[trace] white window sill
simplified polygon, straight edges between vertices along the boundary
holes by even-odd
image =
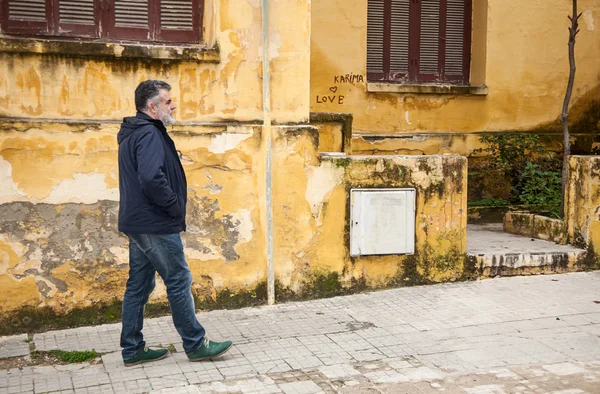
[[[100,40],[88,41],[74,38],[70,40],[55,40],[47,38],[28,38],[4,37],[0,36],[0,53],[21,53],[46,54],[79,57],[94,57],[120,59],[141,59],[190,61],[216,63],[220,61],[219,49],[213,48],[206,48],[197,44],[188,45],[174,44],[139,43],[123,42],[109,42]]]
[[[380,92],[391,93],[431,94],[471,95],[482,96],[487,96],[488,92],[488,87],[484,85],[480,86],[465,86],[445,84],[404,84],[382,83],[377,83],[369,82],[367,85],[367,91],[374,93]]]

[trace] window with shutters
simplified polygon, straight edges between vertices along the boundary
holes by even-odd
[[[367,77],[370,82],[415,83],[432,83],[439,82],[465,85],[469,83],[471,31],[472,0],[368,0],[367,49]]]
[[[116,40],[128,40],[158,42],[200,43],[201,31],[202,0],[0,0],[0,28],[3,33],[11,34],[59,37],[73,37]]]

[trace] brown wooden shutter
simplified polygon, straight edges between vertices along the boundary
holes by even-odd
[[[52,5],[51,0],[5,0],[2,2],[1,17],[2,27],[5,32],[21,34],[50,34],[52,30]]]
[[[384,64],[384,53],[386,30],[385,0],[368,0],[368,7],[367,34],[367,79],[374,81],[382,80],[386,79],[386,74]]]
[[[58,24],[59,28],[58,33],[60,35],[74,36],[95,37],[99,37],[99,23],[98,21],[99,9],[97,0],[58,0]]]
[[[450,82],[467,84],[469,80],[471,33],[471,0],[418,0],[421,4],[420,10],[419,49],[418,72],[416,76],[416,82]]]
[[[367,51],[367,72],[368,80],[375,81],[404,82],[448,82],[469,84],[471,34],[472,0],[368,0]]]
[[[468,83],[469,79],[471,34],[471,1],[463,0],[446,0],[447,4],[446,8],[445,59],[444,80]]]
[[[201,13],[199,0],[160,0],[160,15],[159,19],[160,31],[158,35],[161,41],[182,42],[200,42],[200,35],[199,22]]]
[[[114,39],[126,39],[143,40],[147,41],[156,39],[152,33],[156,24],[150,12],[158,5],[158,0],[110,0],[108,16],[107,37]]]
[[[438,80],[440,76],[439,72],[440,66],[439,58],[440,46],[440,22],[441,0],[421,0],[420,17],[419,50],[418,72],[417,81],[433,81]]]
[[[394,80],[400,80],[408,77],[409,67],[409,47],[410,17],[410,0],[391,0],[390,18],[389,59],[389,79]]]

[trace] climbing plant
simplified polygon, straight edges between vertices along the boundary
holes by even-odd
[[[483,164],[491,176],[501,177],[509,180],[511,185],[510,196],[510,204],[524,204],[527,209],[556,217],[560,214],[561,192],[561,175],[560,170],[561,162],[555,153],[547,150],[537,134],[521,133],[505,133],[481,136],[480,140],[486,148],[475,149],[473,153],[484,153]]]

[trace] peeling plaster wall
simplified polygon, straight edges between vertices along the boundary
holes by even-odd
[[[0,298],[0,313],[16,312],[28,306],[61,314],[74,309],[118,301],[123,295],[128,266],[127,239],[116,231],[118,204],[117,134],[121,118],[135,114],[134,89],[142,79],[163,79],[171,84],[177,124],[169,130],[183,156],[182,160],[188,179],[188,229],[184,236],[185,251],[194,277],[193,290],[199,301],[227,306],[241,293],[260,301],[266,277],[265,226],[261,205],[264,200],[265,138],[260,125],[263,118],[263,62],[261,0],[207,0],[204,12],[203,43],[195,47],[176,47],[165,50],[149,45],[117,46],[93,54],[94,45],[87,43],[88,56],[77,51],[81,44],[0,36],[0,286],[10,297]],[[292,2],[270,1],[271,118],[274,123],[302,123],[309,119],[310,27],[310,0],[297,0]],[[154,300],[166,300],[164,286],[159,283],[153,295]],[[196,55],[203,60],[190,60]]]
[[[175,116],[178,121],[195,121],[210,122],[226,120],[249,121],[262,119],[262,33],[261,2],[254,0],[236,0],[208,1],[208,6],[205,11],[205,45],[218,45],[220,61],[216,63],[176,60],[79,58],[75,55],[57,55],[5,52],[0,47],[0,117],[68,119],[119,120],[136,112],[132,94],[138,83],[145,79],[162,79],[171,82],[173,99],[178,106]],[[272,119],[279,122],[301,122],[308,119],[309,107],[310,25],[310,0],[299,0],[291,2],[272,2],[270,14],[271,64],[273,108]]]
[[[0,219],[0,286],[10,297],[0,299],[0,311],[4,317],[25,307],[48,308],[59,315],[73,309],[117,301],[122,297],[127,273],[127,239],[115,229],[118,203],[117,133],[121,117],[134,114],[133,91],[138,82],[149,77],[170,81],[179,123],[169,129],[180,152],[188,180],[188,229],[184,236],[185,251],[194,279],[193,290],[199,301],[226,306],[263,301],[266,276],[265,174],[266,139],[260,124],[263,117],[260,0],[226,1],[212,3],[207,43],[218,43],[220,63],[74,57],[66,54],[0,53]],[[270,40],[272,103],[273,166],[275,265],[278,290],[280,297],[313,296],[343,290],[461,279],[465,275],[466,219],[466,160],[457,156],[431,157],[320,157],[319,149],[349,152],[349,116],[339,125],[321,124],[322,142],[317,127],[298,125],[309,120],[311,1],[270,1]],[[417,187],[417,252],[414,256],[348,257],[348,190],[352,187],[407,187]],[[153,295],[154,300],[165,300],[165,289],[160,283]]]
[[[587,249],[586,268],[591,269],[600,269],[600,159],[596,156],[569,156],[568,167],[565,204],[566,227],[568,235],[568,242],[578,247]]]
[[[311,0],[280,1],[269,1],[270,19],[271,85],[271,105],[272,119],[279,123],[302,123],[308,121],[310,108],[309,96],[310,90],[310,58],[311,12]]]
[[[591,156],[571,156],[568,161],[567,190],[565,202],[565,216],[569,243],[582,247],[587,247],[594,262],[598,265],[600,261],[600,163],[599,157]]]
[[[475,84],[486,84],[490,89],[486,97],[453,95],[384,93],[368,93],[366,83],[366,70],[367,0],[325,0],[313,3],[311,49],[311,111],[354,113],[354,132],[363,135],[393,133],[418,134],[424,132],[432,133],[529,130],[556,120],[560,114],[569,71],[567,47],[569,15],[572,9],[571,2],[562,0],[528,1],[517,5],[503,0],[475,0],[474,40],[482,41],[473,47],[473,69],[471,74]],[[599,85],[600,33],[597,22],[600,18],[600,3],[596,0],[580,0],[579,9],[583,14],[576,46],[577,74],[572,104]],[[457,146],[447,147],[452,153],[469,154],[463,150],[464,136],[457,135]],[[433,151],[428,146],[428,137],[424,136],[422,144],[409,142],[408,149]],[[348,75],[361,76],[350,83],[335,82],[335,77]],[[359,150],[376,150],[385,145],[385,141],[371,148],[359,141]],[[317,103],[317,96],[334,97],[324,103]],[[390,141],[388,150],[407,141]],[[597,93],[592,99],[599,100]]]
[[[312,126],[279,126],[274,128],[273,162],[275,265],[279,299],[325,295],[332,289],[337,292],[389,286],[455,280],[465,277],[466,219],[466,159],[458,156],[323,157],[319,155],[319,129]],[[88,180],[97,189],[110,189],[106,181],[116,169],[115,124],[98,123],[91,132],[83,126],[41,122],[37,124],[11,124],[0,145],[1,168],[0,189],[14,191],[0,207],[0,286],[11,297],[0,298],[0,311],[7,316],[26,307],[47,307],[59,314],[78,308],[117,301],[121,298],[127,275],[127,239],[116,230],[117,198],[88,199],[89,193],[80,193],[83,184],[76,182],[78,170],[85,166],[86,158],[103,151],[103,160],[96,160],[82,173],[95,175]],[[258,292],[266,280],[265,239],[260,205],[263,176],[257,169],[262,163],[261,126],[216,124],[203,126],[178,126],[172,130],[173,137],[182,154],[189,187],[188,229],[184,236],[185,252],[194,278],[193,291],[202,302],[221,302],[224,307],[242,293],[260,302],[264,294]],[[416,255],[412,256],[389,256],[350,258],[348,251],[348,190],[354,187],[415,187],[417,191]],[[68,159],[71,165],[58,181],[36,184],[28,180],[46,168],[55,168],[54,162]],[[12,143],[17,137],[22,138],[20,145],[27,147],[28,160],[36,164],[32,171],[21,168]],[[160,282],[152,297],[156,301],[165,301],[165,287]],[[92,136],[102,137],[102,132],[112,136],[112,143],[94,144]],[[67,179],[74,180],[70,188],[64,186]]]
[[[0,298],[0,312],[9,312],[28,306],[50,308],[58,313],[99,303],[106,303],[122,297],[128,270],[127,239],[117,231],[118,198],[116,124],[72,125],[42,122],[33,124],[0,122],[4,130],[0,144],[0,264],[0,285],[9,297]],[[185,251],[194,277],[194,291],[201,300],[213,303],[217,294],[225,289],[234,293],[240,289],[254,288],[265,280],[264,251],[264,234],[261,230],[258,185],[262,178],[254,169],[260,161],[261,127],[251,125],[243,126],[212,125],[208,126],[177,126],[171,133],[183,157],[183,164],[188,180],[188,228],[184,236]],[[166,300],[164,286],[159,285],[152,296],[156,300]]]
[[[318,129],[305,128],[288,130],[282,129],[276,144],[276,167],[282,169],[274,174],[274,197],[276,277],[283,293],[308,294],[322,291],[324,277],[326,286],[341,286],[338,290],[456,280],[469,274],[464,264],[466,249],[466,206],[467,196],[466,159],[457,155],[435,156],[374,156],[318,156]],[[349,189],[354,188],[366,188],[413,187],[417,190],[416,226],[416,252],[414,256],[365,256],[351,258],[349,254]]]

